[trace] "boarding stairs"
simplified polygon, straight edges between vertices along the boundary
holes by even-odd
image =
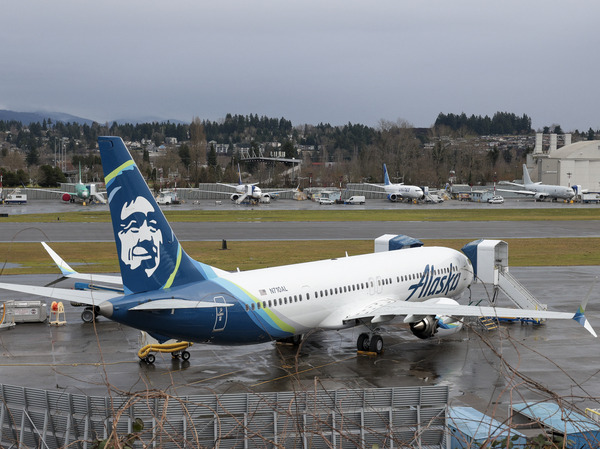
[[[509,273],[508,260],[508,244],[500,240],[490,240],[482,239],[470,243],[463,247],[463,252],[468,256],[472,263],[477,280],[489,286],[493,287],[493,297],[492,302],[494,305],[500,291],[512,302],[519,308],[529,310],[547,310],[547,306],[541,303],[515,278]],[[519,319],[523,322],[532,321],[538,323],[544,320],[535,319],[537,320]]]
[[[543,310],[547,310],[547,305],[540,303],[518,280],[511,275],[507,269],[499,270],[497,287],[518,307],[524,309]]]

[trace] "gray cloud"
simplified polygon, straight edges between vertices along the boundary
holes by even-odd
[[[141,0],[90,2],[58,0],[54,2],[9,0],[0,18],[0,106],[18,110],[58,110],[102,121],[125,117],[148,115],[189,120],[195,117],[221,119],[227,112],[285,117],[297,124],[326,122],[337,124],[352,122],[375,126],[380,119],[393,120],[401,118],[417,126],[430,126],[439,112],[490,115],[499,110],[531,115],[535,127],[559,123],[566,130],[600,128],[600,119],[596,113],[599,98],[596,79],[600,63],[594,53],[600,38],[595,28],[600,5],[577,0],[567,3],[554,0],[525,2],[513,0],[491,4],[468,0],[415,2],[385,0],[374,2],[349,0],[280,2],[275,0],[200,2],[191,0],[167,2]]]

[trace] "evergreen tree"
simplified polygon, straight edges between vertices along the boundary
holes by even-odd
[[[210,147],[209,151],[207,155],[207,164],[209,167],[216,168],[217,164],[217,156],[215,148],[213,144],[211,144]]]
[[[590,127],[587,134],[587,140],[595,140],[595,134],[594,130]]]

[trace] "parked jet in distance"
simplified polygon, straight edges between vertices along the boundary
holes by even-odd
[[[566,187],[558,185],[553,185],[543,184],[540,182],[532,183],[526,164],[523,164],[523,184],[506,181],[500,181],[500,183],[498,184],[519,186],[524,188],[524,190],[518,190],[496,189],[503,192],[509,192],[533,197],[535,201],[541,200],[542,201],[548,198],[555,200],[557,199],[570,200],[575,196],[574,190],[570,187]]]
[[[58,195],[63,201],[72,203],[81,202],[84,204],[88,203],[93,200],[105,204],[106,200],[102,194],[103,193],[97,191],[97,185],[93,183],[85,185],[82,181],[81,170],[81,166],[79,166],[79,179],[75,186],[75,193],[57,190],[45,189],[29,189],[32,190],[36,190]]]
[[[549,311],[460,305],[456,300],[473,282],[473,267],[465,255],[453,249],[441,247],[419,247],[246,271],[228,272],[194,260],[186,254],[150,191],[120,137],[99,137],[99,142],[124,292],[84,291],[1,283],[0,288],[92,305],[100,315],[147,332],[161,343],[170,339],[228,345],[260,343],[277,340],[299,342],[303,335],[315,329],[336,330],[362,325],[368,329],[357,338],[357,349],[381,353],[384,343],[376,329],[402,315],[414,335],[422,339],[450,335],[461,329],[463,316],[503,316],[548,319],[575,319],[595,336],[583,313],[587,298],[575,314]]]
[[[420,187],[411,185],[406,185],[403,183],[391,183],[390,180],[387,169],[386,164],[383,164],[384,178],[384,185],[376,184],[366,184],[378,187],[383,188],[389,200],[393,202],[405,200],[418,200],[424,197],[423,191]]]
[[[262,203],[270,203],[271,199],[273,196],[286,191],[293,191],[297,193],[298,189],[291,189],[274,192],[264,192],[258,187],[258,183],[244,184],[242,181],[240,168],[238,164],[238,184],[236,185],[224,183],[218,183],[216,184],[232,188],[236,191],[231,194],[226,192],[212,191],[207,191],[205,192],[216,194],[225,195],[229,195],[231,200],[238,204],[245,202],[249,202],[253,204]]]

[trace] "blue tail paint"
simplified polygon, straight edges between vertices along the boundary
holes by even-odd
[[[383,165],[384,175],[384,185],[389,185],[391,184],[387,169],[385,162]]]
[[[98,140],[105,178],[110,209],[125,293],[136,293],[168,288],[216,277],[212,267],[195,261],[186,254],[156,202],[125,145],[120,137],[99,137]]]

